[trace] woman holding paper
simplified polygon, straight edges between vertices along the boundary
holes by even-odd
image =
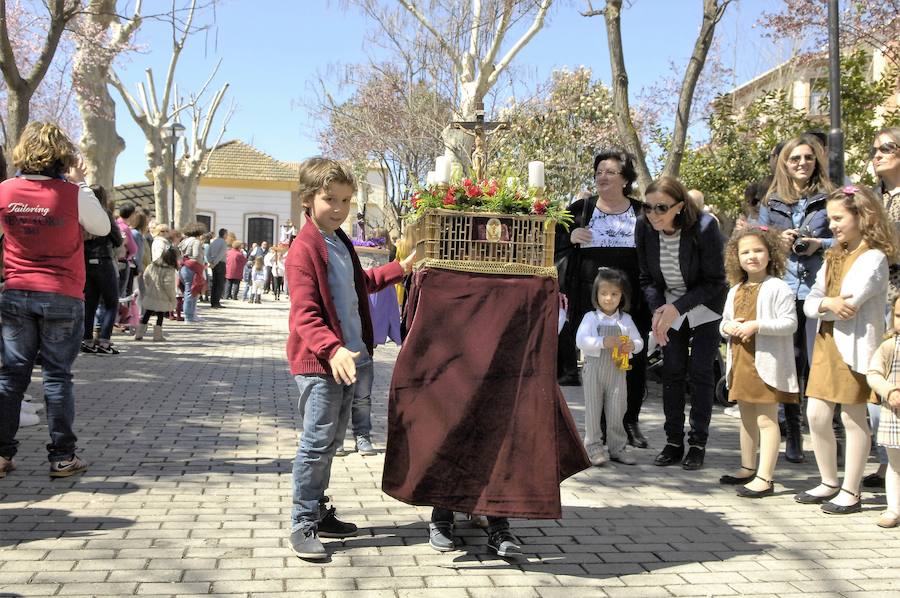
[[[637,177],[632,156],[623,150],[612,149],[600,152],[594,159],[593,168],[597,194],[575,202],[568,208],[575,221],[570,231],[557,227],[556,261],[560,270],[560,289],[569,299],[569,319],[560,336],[558,354],[558,377],[561,385],[580,385],[574,334],[575,329],[586,313],[592,310],[591,287],[599,267],[613,267],[624,271],[633,290],[634,303],[631,314],[640,333],[645,346],[650,326],[649,312],[639,290],[639,274],[634,236],[636,220],[641,213],[641,203],[630,195]],[[646,351],[633,356],[632,368],[627,375],[627,407],[623,421],[629,444],[639,448],[647,448],[647,443],[638,426],[639,415],[645,393],[646,379]]]

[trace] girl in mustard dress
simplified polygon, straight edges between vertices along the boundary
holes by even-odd
[[[826,260],[804,305],[806,317],[820,319],[813,352],[807,394],[809,398],[807,412],[816,460],[821,477],[820,485],[794,496],[798,503],[821,504],[824,512],[831,514],[855,513],[861,510],[859,488],[871,441],[865,406],[872,394],[866,380],[869,361],[882,340],[888,283],[888,264],[898,259],[896,232],[881,203],[869,190],[850,185],[833,192],[827,199],[826,210],[836,243],[826,254]],[[836,454],[836,441],[831,423],[836,403],[842,405],[841,415],[846,431],[844,484],[839,484]]]
[[[783,280],[786,258],[784,248],[777,234],[766,227],[748,227],[734,233],[725,250],[726,274],[732,286],[726,300],[720,331],[728,341],[726,377],[731,398],[739,402],[741,418],[741,468],[733,475],[722,475],[719,483],[739,485],[737,495],[747,498],[761,498],[774,493],[773,476],[781,439],[777,417],[779,403],[799,403],[799,392],[793,348],[793,335],[797,327],[797,316],[793,291]],[[757,447],[759,451],[759,463],[756,467]]]

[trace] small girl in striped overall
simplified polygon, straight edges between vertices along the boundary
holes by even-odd
[[[626,275],[618,269],[600,267],[594,281],[591,296],[595,310],[585,315],[576,333],[576,345],[585,355],[583,378],[585,394],[586,428],[585,445],[592,464],[598,466],[606,462],[602,438],[601,419],[605,412],[607,446],[610,460],[633,466],[636,462],[635,458],[626,451],[627,440],[623,422],[627,404],[627,393],[625,372],[613,358],[613,353],[632,355],[640,352],[643,347],[643,341],[632,319],[626,312],[629,307],[631,291]]]
[[[880,420],[877,432],[877,442],[887,450],[889,463],[886,475],[887,510],[883,512],[877,521],[878,526],[887,528],[897,526],[900,521],[900,296],[894,302],[892,311],[893,327],[888,337],[872,356],[867,374],[867,382],[872,389],[881,399],[881,407]]]

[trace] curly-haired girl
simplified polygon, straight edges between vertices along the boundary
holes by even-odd
[[[822,505],[822,511],[833,515],[860,512],[859,486],[871,441],[866,415],[866,404],[872,394],[865,378],[870,359],[877,349],[884,332],[884,316],[888,285],[888,264],[896,261],[898,253],[896,232],[881,203],[869,189],[849,185],[832,193],[828,197],[826,209],[836,243],[826,254],[825,262],[804,305],[807,317],[821,320],[815,342],[807,392],[809,398],[807,412],[821,484],[794,497],[797,502]],[[842,404],[841,415],[846,431],[844,484],[839,484],[836,457],[836,441],[831,422],[836,404]]]
[[[774,493],[772,480],[781,440],[777,417],[778,403],[799,403],[799,390],[793,354],[793,334],[798,324],[794,296],[788,284],[781,280],[785,270],[785,249],[777,233],[765,227],[749,227],[735,232],[726,247],[725,256],[726,275],[732,286],[728,293],[719,332],[728,340],[726,377],[732,398],[739,402],[741,418],[741,469],[734,475],[722,475],[720,483],[739,485],[737,495],[747,498],[760,498]],[[759,451],[759,461],[756,467],[757,447]]]

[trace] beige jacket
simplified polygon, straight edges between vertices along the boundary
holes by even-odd
[[[176,306],[177,273],[175,269],[167,266],[162,266],[155,262],[149,265],[143,274],[145,293],[140,304],[144,310],[163,312],[174,311]]]

